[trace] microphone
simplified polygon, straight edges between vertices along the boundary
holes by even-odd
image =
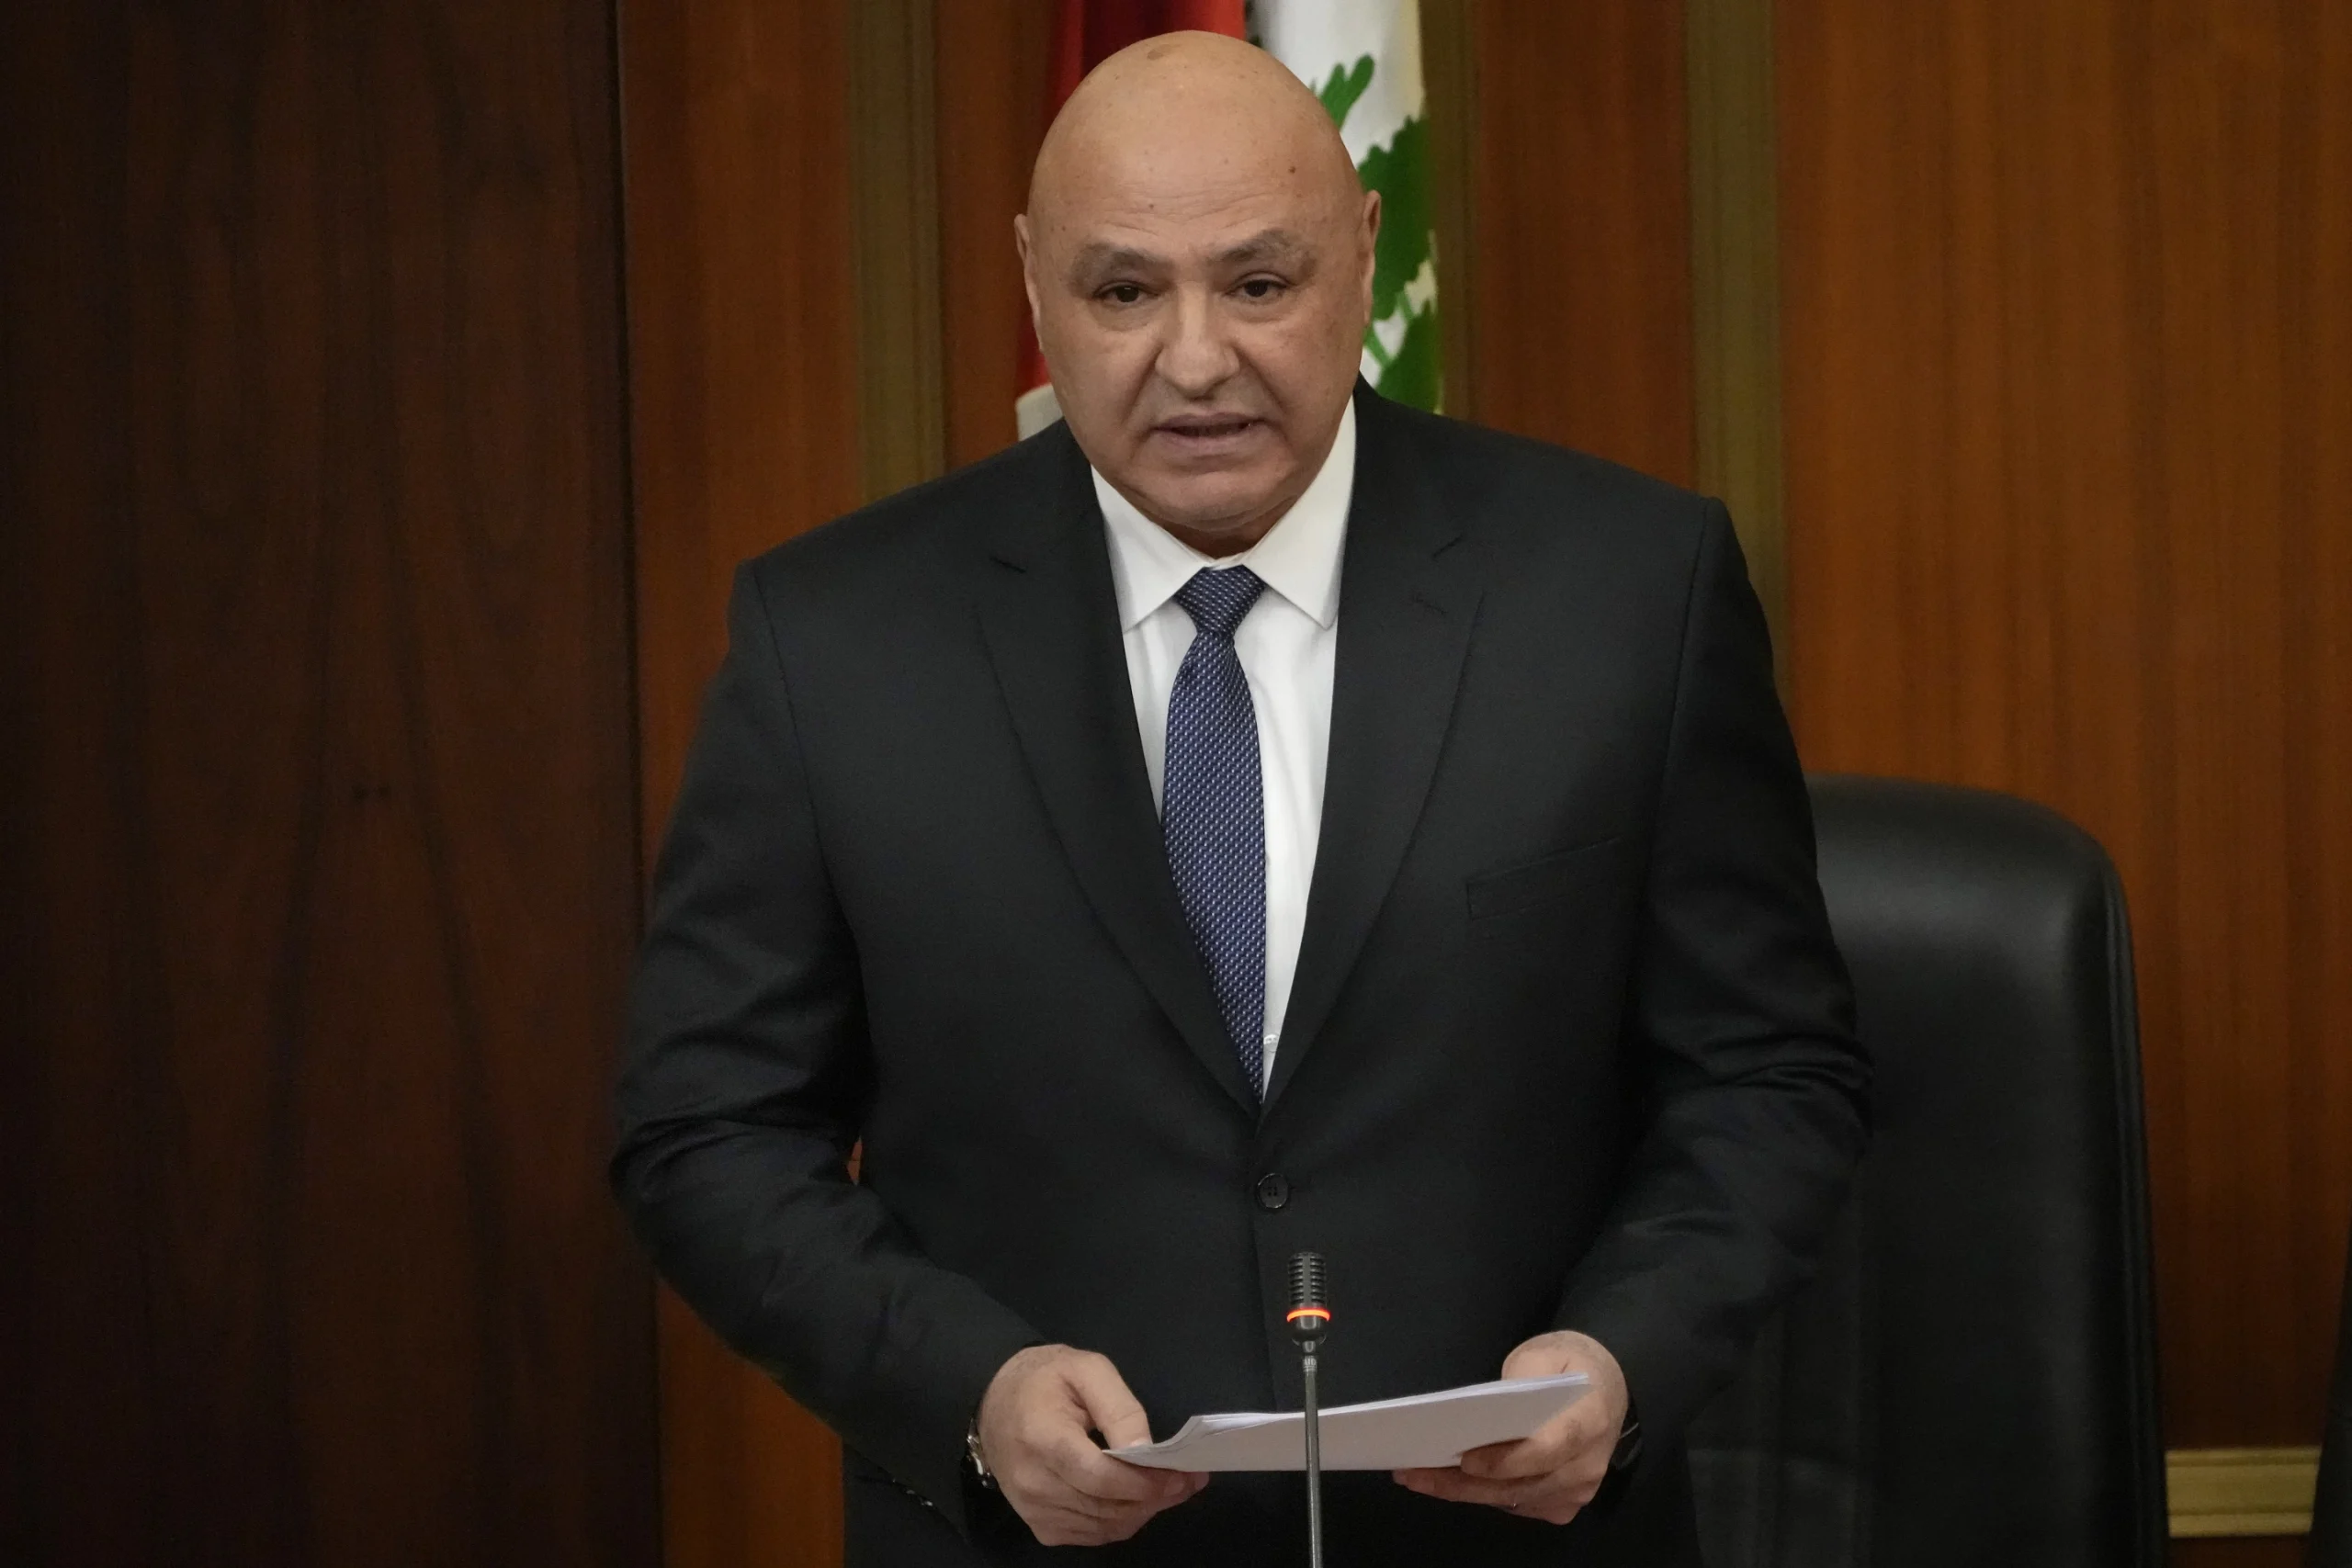
[[[1290,1308],[1285,1318],[1295,1339],[1306,1350],[1313,1350],[1329,1326],[1331,1315],[1327,1298],[1325,1261],[1319,1253],[1303,1250],[1292,1258],[1290,1276]]]
[[[1319,1253],[1303,1250],[1293,1257],[1290,1274],[1290,1306],[1284,1320],[1302,1353],[1305,1462],[1308,1508],[1310,1568],[1323,1568],[1323,1535],[1320,1485],[1319,1408],[1317,1388],[1317,1351],[1332,1318],[1328,1298],[1324,1260]]]

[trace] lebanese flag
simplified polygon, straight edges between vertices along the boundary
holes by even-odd
[[[1059,0],[1045,123],[1049,124],[1086,73],[1108,56],[1148,37],[1176,30],[1213,31],[1238,38],[1245,37],[1245,0]],[[1023,438],[1045,428],[1060,417],[1032,323],[1023,320],[1021,379],[1015,403],[1018,432]]]
[[[1314,90],[1335,122],[1364,186],[1382,195],[1382,220],[1376,246],[1370,326],[1364,337],[1362,374],[1383,397],[1434,412],[1442,409],[1439,262],[1433,225],[1419,0],[1259,0],[1252,12],[1263,46]]]

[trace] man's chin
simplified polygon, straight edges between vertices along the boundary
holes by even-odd
[[[1255,524],[1278,504],[1276,488],[1264,483],[1220,482],[1203,483],[1196,481],[1156,487],[1143,497],[1146,512],[1153,520],[1188,538],[1197,536],[1249,535]]]
[[[1191,460],[1147,451],[1133,471],[1147,494],[1167,514],[1184,519],[1245,518],[1265,509],[1294,476],[1280,452],[1261,450],[1222,460]]]

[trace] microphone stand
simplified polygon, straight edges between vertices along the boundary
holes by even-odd
[[[1317,1382],[1317,1353],[1310,1341],[1303,1349],[1305,1456],[1309,1529],[1310,1568],[1323,1568],[1323,1533],[1320,1486],[1321,1472],[1319,1436],[1319,1412]]]
[[[1325,1299],[1324,1267],[1320,1254],[1303,1251],[1294,1257],[1292,1268],[1292,1306],[1285,1319],[1302,1353],[1304,1443],[1309,1535],[1310,1568],[1324,1568],[1321,1485],[1317,1355],[1322,1336],[1329,1326],[1331,1314]]]

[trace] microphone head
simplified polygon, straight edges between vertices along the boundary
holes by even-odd
[[[1311,1346],[1329,1329],[1331,1318],[1327,1292],[1325,1264],[1320,1253],[1303,1250],[1293,1257],[1290,1273],[1290,1306],[1285,1318],[1295,1338]]]

